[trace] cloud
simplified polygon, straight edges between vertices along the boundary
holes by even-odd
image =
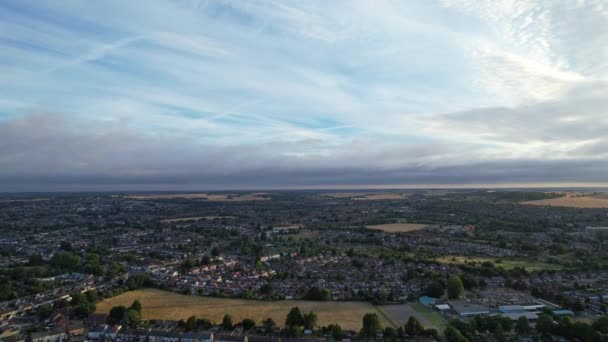
[[[479,1],[457,0],[415,2],[389,1],[302,2],[180,1],[150,3],[143,1],[57,2],[24,0],[0,2],[0,71],[4,78],[0,88],[0,183],[13,188],[111,186],[151,187],[155,184],[221,186],[270,185],[358,184],[479,182],[606,181],[605,176],[608,82],[608,11],[604,1],[579,1],[562,5],[553,1]]]

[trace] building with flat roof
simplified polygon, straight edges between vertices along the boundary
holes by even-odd
[[[490,310],[488,306],[480,304],[471,303],[466,301],[451,301],[449,303],[453,310],[458,316],[462,318],[466,317],[470,317],[478,315],[486,315],[490,314]]]

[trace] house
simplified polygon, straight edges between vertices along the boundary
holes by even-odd
[[[97,325],[90,327],[87,334],[87,339],[92,340],[101,340],[103,337],[106,331],[109,327],[108,325]]]
[[[162,331],[150,331],[148,335],[148,341],[151,342],[177,342],[181,339],[179,333],[174,332]]]
[[[248,338],[248,342],[279,342],[282,340],[278,337],[264,336],[257,336],[254,335],[246,337]]]
[[[32,342],[58,342],[67,341],[68,337],[63,329],[56,328],[48,331],[38,332],[32,332],[30,336]]]
[[[506,313],[502,315],[514,321],[517,321],[521,316],[525,317],[530,321],[534,321],[538,319],[538,314],[537,314],[533,312],[513,312],[509,313]]]
[[[447,304],[439,304],[435,305],[436,306],[434,307],[438,310],[443,312],[444,311],[450,310],[452,308]]]
[[[102,314],[96,313],[97,314],[93,314],[89,315],[86,321],[86,326],[89,327],[101,325],[105,324],[108,316],[106,314]]]
[[[70,322],[66,328],[66,330],[71,339],[75,336],[84,336],[85,334],[85,329],[84,324],[81,320],[76,322]]]
[[[181,342],[213,342],[213,334],[211,333],[198,333],[186,332],[181,335]]]
[[[510,314],[523,313],[525,310],[523,306],[519,305],[502,305],[498,307],[498,310],[503,314]]]
[[[106,339],[115,340],[117,337],[118,332],[121,330],[121,326],[120,325],[117,325],[109,327],[105,332],[104,335],[105,340]]]
[[[214,336],[214,341],[217,342],[248,342],[248,337],[246,336],[235,335],[225,334],[218,334]]]
[[[117,340],[119,340],[125,342],[142,342],[147,341],[148,334],[148,330],[138,329],[122,329],[118,332],[117,336]]]

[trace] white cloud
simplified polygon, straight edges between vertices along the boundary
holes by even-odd
[[[592,160],[605,154],[602,130],[608,130],[605,99],[608,76],[608,10],[605,2],[455,0],[415,2],[385,0],[332,2],[226,1],[121,2],[117,1],[57,3],[53,1],[0,3],[0,44],[4,53],[0,62],[4,82],[0,86],[0,128],[32,126],[42,119],[29,119],[28,113],[60,113],[65,127],[17,145],[8,136],[0,137],[0,146],[11,147],[11,157],[3,156],[2,168],[18,173],[29,158],[38,170],[49,162],[55,175],[65,172],[91,173],[92,165],[110,173],[167,172],[159,162],[166,159],[183,167],[202,167],[188,159],[223,160],[217,171],[229,173],[275,166],[284,170],[366,170],[370,167],[399,175],[399,169],[438,170],[449,167],[534,158],[540,163],[558,160]],[[106,139],[122,140],[136,159],[120,153],[117,159],[106,158],[113,146]],[[81,158],[78,162],[48,157],[61,154],[62,148]],[[77,149],[104,143],[109,148],[89,155]],[[59,134],[84,142],[71,147]],[[76,134],[69,127],[81,127],[85,135]],[[99,126],[103,136],[96,136],[93,128]],[[161,141],[174,147],[156,145]],[[148,154],[159,160],[145,159]]]

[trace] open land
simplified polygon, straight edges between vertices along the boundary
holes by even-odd
[[[495,267],[499,267],[508,270],[518,267],[525,268],[527,271],[532,272],[548,270],[559,270],[563,268],[559,265],[546,263],[534,260],[512,259],[499,259],[483,257],[475,257],[453,256],[443,256],[436,259],[439,262],[447,264],[461,265],[466,264],[481,264],[487,261],[489,261],[493,263]]]
[[[401,223],[395,223],[393,224],[369,225],[368,228],[381,230],[385,232],[393,233],[419,231],[418,230],[428,227],[428,224]]]
[[[386,305],[378,306],[378,307],[386,317],[390,320],[393,325],[402,326],[406,324],[410,316],[415,316],[425,328],[433,328],[441,332],[445,328],[446,323],[443,317],[439,314],[418,303],[414,303],[410,304]]]
[[[353,200],[394,200],[407,198],[409,194],[405,193],[389,192],[376,193],[356,192],[340,192],[336,193],[328,193],[324,195],[335,198],[349,198]]]
[[[196,217],[191,217],[173,218],[160,220],[161,223],[171,223],[187,221],[211,220],[220,219],[233,219],[236,217],[234,216],[194,216]]]
[[[161,194],[139,195],[128,195],[124,198],[139,200],[169,199],[205,199],[209,201],[223,201],[228,202],[247,201],[270,200],[270,197],[264,197],[265,193],[236,194],[217,194],[195,193],[187,193],[185,194]]]
[[[186,295],[155,289],[140,289],[142,290],[131,291],[112,298],[107,299],[97,304],[97,313],[108,313],[112,307],[120,305],[129,306],[135,300],[139,300],[142,304],[142,311],[143,319],[175,320],[186,319],[193,315],[200,318],[206,318],[216,323],[220,323],[225,314],[230,314],[236,323],[248,317],[259,323],[269,317],[282,326],[291,307],[297,306],[304,312],[314,311],[318,316],[318,321],[325,325],[338,323],[344,328],[358,331],[362,324],[362,317],[369,312],[374,312],[378,313],[384,325],[393,325],[387,321],[377,308],[368,302],[327,302],[290,300],[276,301],[262,301],[224,298],[215,298]]]
[[[608,198],[604,195],[597,195],[595,196],[587,194],[575,193],[565,193],[564,196],[556,198],[522,202],[522,204],[545,206],[563,207],[582,208],[608,208]]]

